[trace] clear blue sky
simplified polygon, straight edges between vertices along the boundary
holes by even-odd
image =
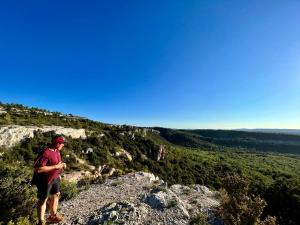
[[[142,0],[71,1],[55,0],[18,1],[0,1],[0,101],[7,103],[18,103],[30,106],[80,115],[108,123],[187,128],[300,128],[300,2],[296,0],[215,1],[185,0],[150,1]]]

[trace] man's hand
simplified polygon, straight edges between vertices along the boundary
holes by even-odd
[[[60,162],[59,164],[55,165],[56,169],[65,169],[66,167],[66,163]]]

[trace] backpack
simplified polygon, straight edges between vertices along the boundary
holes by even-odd
[[[32,186],[37,185],[39,175],[35,170],[32,177],[32,178],[30,182],[30,183]]]
[[[43,154],[45,150],[45,149],[41,151],[40,151],[38,155],[35,159],[34,161],[33,168],[34,172],[32,178],[30,182],[31,185],[37,185],[38,183],[38,181],[40,177],[39,173],[35,170],[35,167],[38,161],[39,161]]]

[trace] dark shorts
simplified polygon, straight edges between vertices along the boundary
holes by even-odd
[[[45,183],[47,182],[40,183],[36,185],[38,190],[38,192],[37,196],[39,200],[44,200],[50,195],[56,194],[56,193],[60,192],[60,180],[61,179],[57,178],[49,184]]]

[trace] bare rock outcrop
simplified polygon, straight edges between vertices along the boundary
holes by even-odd
[[[109,165],[103,164],[105,165],[101,165],[99,166],[97,171],[96,171],[99,176],[104,175],[109,176],[113,175],[116,170],[115,168]]]
[[[56,126],[41,126],[43,127],[32,126],[8,125],[10,126],[1,126],[0,129],[0,146],[9,147],[11,147],[19,143],[23,140],[27,138],[32,138],[34,135],[34,131],[38,131],[45,132],[53,131],[57,134],[61,134],[67,136],[65,137],[80,138],[86,138],[86,133],[84,129],[64,128],[66,127]]]
[[[103,184],[92,185],[88,190],[82,192],[75,198],[65,202],[62,202],[61,206],[60,213],[65,214],[65,219],[60,225],[83,225],[114,224],[135,225],[154,224],[167,225],[187,225],[194,216],[201,212],[206,212],[210,219],[211,224],[215,224],[216,218],[214,214],[214,208],[219,205],[217,192],[212,191],[204,193],[195,189],[193,186],[189,187],[181,185],[174,185],[168,188],[166,183],[151,173],[139,172],[125,175],[115,179],[109,179]]]
[[[182,219],[189,219],[190,217],[189,213],[186,208],[183,201],[173,192],[168,189],[162,190],[158,190],[151,192],[144,197],[144,202],[148,204],[151,208],[163,211],[166,209],[172,208],[177,211],[177,215],[181,215]]]
[[[116,151],[115,156],[118,157],[122,157],[128,160],[128,161],[132,161],[132,157],[130,153],[127,151],[123,149],[119,149],[119,151]]]
[[[5,112],[7,111],[3,108],[5,107],[0,106],[0,115],[3,114],[7,113]]]
[[[165,150],[164,146],[160,145],[156,145],[155,147],[154,156],[154,160],[157,161],[161,161],[159,160],[164,159],[166,152],[166,148]]]
[[[64,180],[68,181],[69,182],[75,182],[75,183],[82,179],[86,177],[91,177],[92,175],[93,174],[89,171],[74,171],[72,172],[68,172],[64,174],[63,179]]]

